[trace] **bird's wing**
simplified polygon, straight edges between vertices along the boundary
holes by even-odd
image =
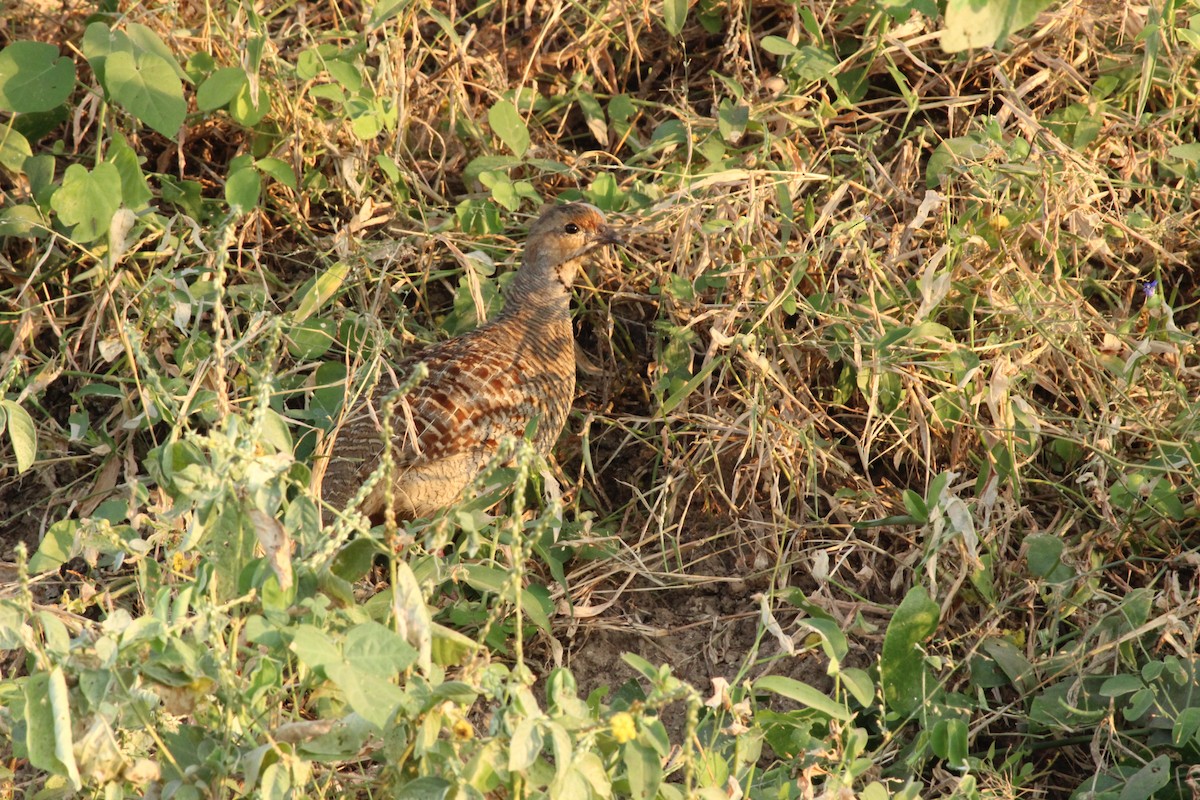
[[[509,430],[521,394],[517,389],[518,374],[512,353],[496,346],[481,330],[432,346],[396,365],[395,378],[404,381],[419,362],[428,366],[428,377],[395,403],[392,424],[393,459],[397,470],[454,456],[465,451],[480,453],[483,460],[495,451],[504,432],[519,436],[524,430]],[[326,467],[322,493],[325,501],[342,508],[383,459],[383,402],[397,387],[392,377],[383,377],[369,399],[359,404],[345,419],[336,435]]]

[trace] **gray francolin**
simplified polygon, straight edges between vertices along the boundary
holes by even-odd
[[[531,443],[542,456],[547,455],[560,434],[574,396],[576,366],[569,303],[572,283],[584,257],[597,248],[622,241],[597,208],[582,202],[548,208],[531,227],[521,265],[509,284],[504,311],[494,320],[469,333],[426,348],[394,366],[397,379],[404,380],[419,362],[428,366],[428,376],[397,404],[392,441],[393,481],[379,480],[358,509],[374,521],[381,518],[390,491],[398,519],[425,518],[455,502],[495,454],[503,436],[521,437],[532,428]],[[321,494],[330,511],[342,511],[381,462],[384,451],[381,404],[395,386],[385,376],[369,398],[347,414],[330,447]]]

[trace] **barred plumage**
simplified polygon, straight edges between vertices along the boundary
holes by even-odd
[[[577,203],[548,208],[531,227],[522,265],[511,281],[505,308],[498,318],[467,334],[426,348],[395,366],[396,377],[404,380],[418,363],[427,364],[430,375],[397,405],[392,446],[396,478],[390,485],[380,482],[358,509],[371,518],[380,517],[390,490],[398,518],[427,517],[454,502],[494,455],[503,436],[521,437],[534,423],[533,444],[540,454],[547,455],[561,432],[575,392],[575,358],[569,306],[570,288],[583,258],[595,248],[621,241],[596,207]],[[382,461],[381,403],[396,387],[385,377],[369,399],[346,416],[330,449],[322,487],[322,498],[331,509],[342,510]]]

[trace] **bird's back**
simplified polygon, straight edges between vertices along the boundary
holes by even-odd
[[[541,321],[517,312],[463,336],[431,346],[396,366],[395,377],[403,381],[419,361],[428,366],[428,377],[397,403],[392,425],[394,481],[381,480],[359,509],[370,518],[382,513],[388,488],[392,488],[398,518],[426,517],[454,501],[492,457],[505,436],[520,437],[534,424],[533,443],[542,456],[548,454],[564,424],[574,392],[574,352],[569,320]],[[343,509],[380,462],[383,454],[382,402],[396,387],[390,373],[382,377],[372,395],[347,415],[330,451],[323,484],[322,497],[332,508]]]

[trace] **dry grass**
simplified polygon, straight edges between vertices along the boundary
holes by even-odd
[[[896,23],[874,8],[773,2],[711,4],[724,27],[710,34],[692,17],[679,39],[664,33],[656,7],[533,1],[403,8],[394,20],[363,34],[366,13],[345,4],[290,5],[257,19],[192,3],[128,7],[129,19],[156,29],[177,53],[208,52],[219,65],[240,63],[254,35],[267,36],[258,80],[273,98],[269,121],[252,132],[215,113],[186,128],[178,144],[150,135],[130,140],[150,169],[200,182],[204,197],[221,198],[225,165],[239,152],[280,157],[302,178],[298,190],[272,183],[260,208],[229,227],[225,295],[231,299],[222,362],[180,367],[183,333],[170,325],[170,275],[215,270],[210,220],[196,239],[175,221],[174,242],[148,233],[117,272],[95,271],[95,255],[64,241],[6,243],[8,342],[2,373],[20,375],[43,441],[36,470],[0,481],[3,534],[33,544],[51,522],[87,513],[147,478],[141,457],[195,421],[137,429],[149,405],[214,389],[229,408],[254,398],[274,317],[293,307],[300,284],[338,259],[352,268],[329,320],[360,325],[399,350],[470,324],[496,281],[471,267],[472,250],[509,262],[536,203],[497,213],[498,227],[466,223],[459,204],[487,202],[474,158],[507,154],[486,120],[496,101],[537,90],[528,163],[511,170],[542,198],[612,187],[620,220],[638,231],[630,248],[592,273],[576,294],[581,390],[557,454],[567,519],[579,523],[554,642],[541,641],[546,665],[568,664],[588,689],[632,676],[615,652],[635,650],[700,686],[771,672],[829,684],[818,657],[783,658],[760,626],[759,594],[798,641],[796,588],[851,636],[851,665],[875,664],[890,614],[911,586],[925,585],[942,611],[930,652],[946,657],[945,686],[973,693],[967,663],[989,637],[1008,637],[1037,669],[1030,693],[1065,674],[1111,672],[1119,656],[1104,621],[1133,589],[1149,589],[1152,608],[1137,637],[1148,653],[1194,653],[1198,636],[1196,549],[1200,446],[1195,163],[1170,151],[1196,137],[1194,48],[1172,35],[1148,63],[1138,39],[1147,23],[1145,6],[1073,2],[1046,14],[1001,50],[944,55],[933,22],[917,15]],[[358,95],[389,118],[378,135],[358,136],[351,111],[308,91],[329,75],[298,81],[291,67],[313,46],[352,49],[367,86]],[[1024,722],[1024,697],[997,690],[991,712],[971,719],[974,746],[1002,743]],[[839,60],[821,81],[762,48],[765,35],[837,51]],[[272,370],[291,407],[311,404],[320,362],[284,354]],[[1033,535],[1060,537],[1072,589],[1049,587],[1025,562]],[[102,125],[98,103],[84,101],[60,132],[68,153],[92,154]],[[80,17],[51,8],[16,19],[13,39],[83,29]],[[89,449],[68,440],[66,415],[84,406],[111,440]],[[1035,764],[1037,772],[1086,774],[1093,768],[1070,747]],[[904,492],[924,498],[937,475],[949,472],[939,510],[917,520]],[[613,112],[613,96],[629,96],[627,119],[588,118],[581,94]],[[741,136],[719,131],[718,109],[723,101],[747,110]],[[1026,776],[1010,786],[1000,771],[987,773],[995,797],[1034,792]],[[129,390],[125,397],[79,399],[79,388],[97,381]],[[881,764],[900,757],[898,743],[875,751]],[[1157,485],[1182,512],[1154,504]],[[958,163],[937,165],[949,142]],[[655,141],[674,122],[683,136]]]

